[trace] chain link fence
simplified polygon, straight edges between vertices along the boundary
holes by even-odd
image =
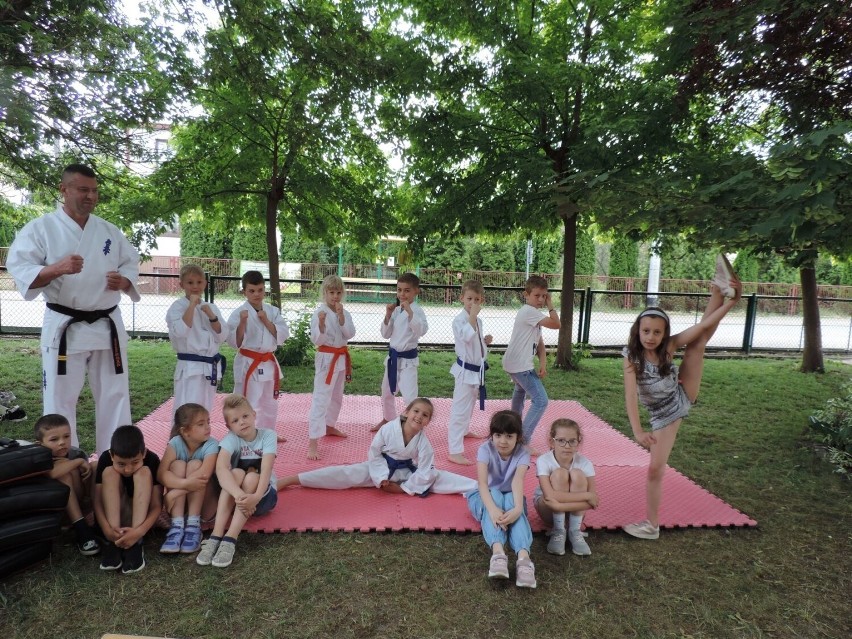
[[[581,277],[577,281],[588,285],[575,290],[572,341],[585,343],[596,349],[621,348],[627,341],[629,330],[638,312],[649,303],[659,305],[671,315],[673,333],[699,322],[709,296],[707,282],[680,281],[651,297],[637,287],[645,281]],[[763,293],[757,290],[772,290],[773,285],[747,284],[745,299],[725,318],[710,343],[708,349],[797,351],[803,348],[804,336],[800,296]],[[352,314],[357,333],[351,343],[367,345],[386,344],[379,332],[387,304],[395,303],[395,273],[382,273],[352,270],[358,275],[343,274],[346,288],[345,307]],[[160,272],[155,267],[140,275],[138,287],[143,299],[137,304],[122,296],[121,311],[127,330],[134,337],[167,337],[165,318],[168,307],[183,294],[175,270]],[[420,300],[429,320],[429,330],[421,344],[450,349],[453,343],[452,321],[461,308],[459,300],[461,283],[473,274],[461,272],[453,283],[428,283],[423,276]],[[515,286],[490,283],[488,278],[479,278],[486,286],[486,303],[481,314],[486,332],[493,335],[495,348],[507,345],[515,316],[522,303],[523,279]],[[40,333],[44,304],[41,300],[26,302],[16,290],[11,276],[3,268],[0,272],[0,335],[24,335]],[[827,352],[852,353],[852,298],[819,297],[823,349]],[[337,272],[337,265],[306,265],[312,277],[281,280],[282,311],[291,323],[314,308],[318,300],[320,280],[327,274]],[[201,265],[209,270],[205,299],[215,303],[227,318],[243,301],[237,276],[221,272],[233,268],[231,260],[211,260]],[[546,345],[556,346],[558,331],[543,330]],[[554,281],[551,291],[558,310],[561,294]],[[498,274],[506,281],[519,274]]]

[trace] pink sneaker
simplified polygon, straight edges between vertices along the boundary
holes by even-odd
[[[489,570],[488,574],[489,578],[509,579],[508,563],[508,557],[504,554],[494,554],[491,558],[489,566]]]
[[[536,588],[537,584],[535,576],[535,570],[533,562],[529,558],[525,559],[519,559],[516,564],[516,586],[524,588]]]

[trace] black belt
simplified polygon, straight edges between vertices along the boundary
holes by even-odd
[[[61,334],[58,357],[57,375],[66,375],[67,349],[67,329],[73,324],[80,322],[86,322],[90,324],[101,319],[107,319],[110,325],[111,343],[115,374],[124,374],[123,366],[116,324],[110,315],[117,307],[117,305],[107,309],[87,311],[78,310],[55,303],[47,302],[46,307],[51,310],[72,318],[65,326]]]
[[[206,377],[214,387],[218,385],[218,362],[222,361],[222,376],[224,376],[227,370],[227,362],[226,357],[218,353],[212,356],[206,356],[190,353],[177,353],[177,359],[183,361],[187,361],[207,363],[212,365],[211,375]]]

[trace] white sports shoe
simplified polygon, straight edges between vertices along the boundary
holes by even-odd
[[[727,258],[724,254],[719,254],[716,259],[716,268],[712,284],[716,285],[720,290],[723,296],[727,298],[733,298],[737,294],[731,283],[738,278]]]

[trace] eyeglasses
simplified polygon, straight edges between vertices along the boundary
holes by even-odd
[[[577,446],[580,442],[580,440],[576,438],[569,439],[559,438],[551,438],[553,442],[562,447],[573,447]]]

